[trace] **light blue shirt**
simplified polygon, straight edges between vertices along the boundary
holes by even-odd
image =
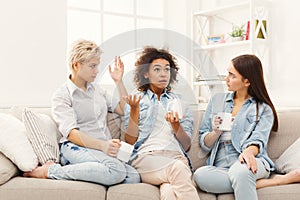
[[[77,129],[90,136],[97,139],[101,139],[106,140],[111,139],[111,135],[107,126],[107,119],[106,119],[108,111],[113,112],[116,107],[118,103],[118,98],[113,99],[110,95],[97,84],[88,83],[86,91],[84,91],[76,86],[69,78],[66,83],[58,89],[57,89],[52,98],[52,114],[53,118],[56,122],[61,133],[62,133],[63,137],[60,142],[68,141],[67,137],[72,129]]]
[[[158,109],[158,99],[157,95],[152,92],[149,88],[146,92],[137,92],[136,95],[141,95],[140,106],[140,111],[138,127],[139,129],[139,134],[137,140],[134,145],[134,149],[131,157],[131,161],[137,155],[138,149],[145,141],[149,137],[152,132],[157,117],[156,117]],[[188,106],[184,106],[183,113],[185,117],[180,120],[181,126],[191,139],[192,135],[193,119],[192,114]],[[181,99],[179,95],[173,94],[175,93],[165,91],[160,97],[160,101],[163,107],[167,110],[168,103],[175,99]],[[125,120],[124,125],[126,130],[128,126],[130,115],[130,106],[127,104],[124,109],[125,111]],[[180,144],[182,151],[189,161],[190,161],[186,153]]]
[[[253,97],[251,97],[245,102],[236,116],[233,124],[231,134],[231,138],[232,144],[236,150],[240,153],[251,144],[259,144],[259,153],[256,157],[262,159],[265,164],[267,170],[274,170],[274,164],[267,154],[267,145],[270,133],[273,125],[274,117],[272,109],[266,103],[258,104],[258,116],[256,116],[257,110],[257,103]],[[234,105],[234,93],[224,93],[220,94],[217,94],[212,97],[206,109],[202,123],[200,127],[200,144],[203,150],[210,152],[210,156],[207,161],[207,165],[214,165],[214,161],[216,156],[220,138],[217,140],[212,148],[207,147],[204,143],[204,139],[207,134],[212,131],[212,120],[213,116],[219,112],[226,112],[231,113]]]

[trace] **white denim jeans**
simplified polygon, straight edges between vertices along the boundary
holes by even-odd
[[[257,179],[269,177],[270,173],[266,168],[264,164],[261,160],[257,158],[256,160],[258,168],[256,175],[250,170],[248,169],[247,164],[241,164],[238,158],[239,153],[235,151],[235,150],[231,143],[221,143],[218,150],[218,154],[215,162],[215,166],[207,166],[201,167],[195,171],[194,176],[194,180],[201,190],[208,192],[217,194],[222,193],[234,193],[235,199],[238,200],[257,200],[256,181]]]
[[[61,145],[60,152],[61,165],[57,164],[51,165],[48,171],[48,177],[54,179],[80,180],[85,181],[97,183],[107,186],[123,182],[124,183],[136,183],[140,182],[140,177],[137,171],[132,167],[122,162],[115,158],[111,157],[100,151],[79,146],[74,144],[70,142],[66,142]]]
[[[174,200],[178,199],[183,200],[199,200],[199,197],[196,188],[193,184],[191,177],[192,174],[189,166],[187,158],[180,152],[164,150],[158,150],[156,151],[146,152],[138,155],[137,158],[132,161],[132,165],[138,170],[141,176],[142,182],[147,183],[154,185],[160,185],[160,200]]]

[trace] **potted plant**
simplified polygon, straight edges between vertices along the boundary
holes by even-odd
[[[232,30],[232,32],[228,34],[232,37],[232,41],[240,41],[244,39],[245,34],[244,25],[239,26],[235,25],[233,25]]]

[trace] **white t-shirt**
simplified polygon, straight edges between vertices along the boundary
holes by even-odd
[[[153,130],[151,134],[147,140],[140,146],[139,151],[138,149],[139,154],[146,152],[157,150],[165,150],[182,152],[179,144],[175,136],[172,131],[172,129],[169,123],[169,122],[166,121],[165,116],[167,112],[163,107],[161,103],[159,102],[157,117],[154,124]]]

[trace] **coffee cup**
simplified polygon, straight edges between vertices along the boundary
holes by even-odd
[[[122,141],[121,140],[121,145],[119,149],[119,151],[117,155],[117,158],[122,161],[127,162],[128,162],[133,151],[134,146]]]
[[[216,113],[218,114],[214,116],[216,117],[220,117],[221,121],[222,120],[220,124],[218,126],[218,130],[227,131],[231,131],[232,127],[232,124],[233,122],[231,113],[222,112],[218,112],[220,113]]]
[[[176,99],[173,100],[168,103],[167,110],[168,112],[173,111],[174,114],[174,116],[177,111],[178,115],[178,116],[180,120],[183,116],[183,113],[182,104],[180,100]]]

